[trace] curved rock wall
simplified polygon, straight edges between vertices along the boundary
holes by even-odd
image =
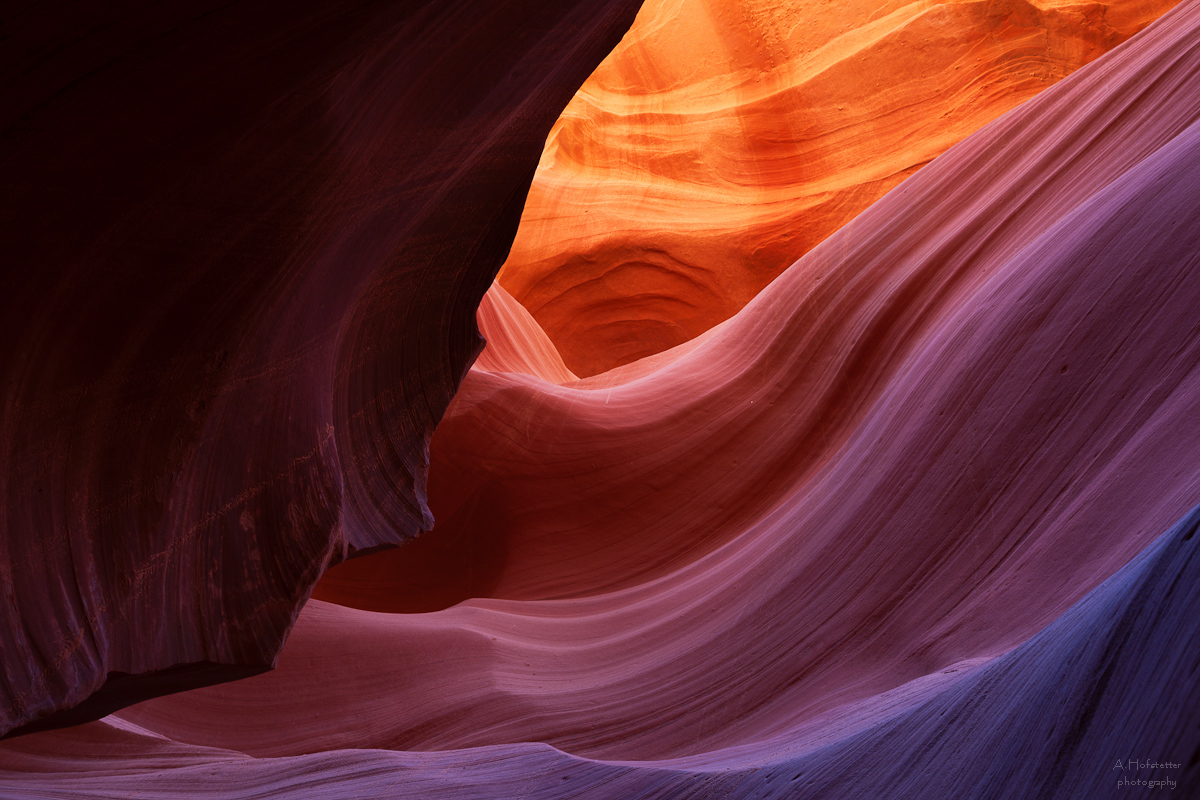
[[[488,342],[431,438],[428,502],[437,526],[403,547],[350,560],[329,569],[302,610],[273,672],[143,702],[86,725],[16,737],[0,744],[0,794],[16,797],[298,797],[595,798],[1126,797],[1146,780],[1185,797],[1200,792],[1200,624],[1200,463],[1200,68],[1200,0],[1187,0],[1155,24],[947,150],[793,263],[731,317],[675,348],[582,378],[529,311],[498,285],[484,295],[477,316]],[[342,336],[335,351],[368,359],[372,348]]]
[[[537,319],[575,373],[586,377],[683,343],[735,313],[783,270],[949,146],[1125,40],[1175,4],[1175,0],[1120,0],[1088,4],[982,0],[902,3],[859,0],[831,5],[820,0],[783,3],[718,0],[650,0],[621,44],[590,77],[554,127],[533,184],[512,252],[498,279]]]
[[[6,11],[0,161],[4,287],[0,293],[1,467],[0,733],[93,718],[143,697],[249,674],[270,667],[301,605],[324,568],[349,553],[402,543],[433,523],[424,499],[428,438],[480,345],[473,314],[507,251],[544,137],[563,105],[630,23],[635,3],[462,2],[434,4],[304,3],[100,4],[85,10],[59,3]]]

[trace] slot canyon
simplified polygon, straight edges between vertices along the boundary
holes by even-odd
[[[3,261],[0,446],[0,798],[538,798],[1051,798],[1200,797],[1200,146],[1200,0],[470,0],[70,4],[55,0],[0,10],[0,209]]]

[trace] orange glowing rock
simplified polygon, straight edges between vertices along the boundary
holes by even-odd
[[[802,0],[787,4],[721,0],[650,0],[619,47],[603,62],[568,106],[549,137],[501,283],[541,324],[573,372],[586,377],[680,344],[732,315],[788,266],[920,167],[962,138],[1123,41],[1175,4],[1175,0],[1113,0],[1085,5],[1061,2],[891,2],[851,0],[833,11],[824,0]]]

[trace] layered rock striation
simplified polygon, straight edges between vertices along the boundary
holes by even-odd
[[[501,283],[536,318],[576,374],[590,376],[683,343],[733,315],[782,271],[952,144],[1119,44],[1175,4],[1175,0],[1117,0],[1086,4],[1059,2],[823,2],[755,3],[723,0],[650,0],[628,34],[573,98],[549,137]]]
[[[597,3],[548,2],[155,4],[142,2],[77,9],[58,2],[5,11],[0,171],[5,282],[0,297],[0,471],[0,568],[4,589],[0,605],[0,734],[92,718],[147,696],[260,672],[272,665],[297,612],[324,568],[352,553],[403,543],[433,523],[424,498],[428,439],[480,345],[473,314],[507,252],[545,135],[570,96],[631,23],[635,2],[607,0]]]
[[[950,148],[803,255],[728,319],[677,347],[589,376],[556,349],[553,335],[501,285],[482,293],[477,322],[488,341],[431,438],[428,494],[436,526],[402,548],[358,557],[329,569],[302,610],[273,672],[142,702],[87,725],[20,736],[0,744],[0,789],[14,797],[432,796],[454,798],[1128,797],[1126,780],[1165,781],[1185,797],[1200,788],[1199,562],[1200,328],[1200,0],[1187,0],[1156,23]]]

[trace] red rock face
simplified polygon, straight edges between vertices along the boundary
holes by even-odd
[[[508,249],[541,143],[557,112],[630,23],[634,3],[458,3],[430,5],[313,4],[99,8],[84,13],[42,5],[14,17],[4,56],[3,161],[5,278],[1,318],[4,600],[0,608],[5,673],[0,688],[0,732],[97,716],[139,698],[270,668],[296,613],[323,569],[348,553],[401,543],[432,524],[424,489],[429,436],[479,346],[473,313]]]
[[[515,243],[499,281],[528,308],[577,375],[590,376],[683,343],[732,315],[792,263],[952,144],[1118,44],[1174,5],[1176,0],[1118,0],[1083,6],[1054,2],[994,2],[898,3],[867,0],[830,4],[813,0],[786,3],[719,0],[650,0],[621,44],[590,77],[554,127],[533,184]]]
[[[325,573],[270,673],[145,701],[87,725],[17,737],[0,745],[0,788],[10,796],[413,797],[465,798],[1128,797],[1125,780],[1162,781],[1186,797],[1200,786],[1200,686],[1194,665],[1200,642],[1200,324],[1200,2],[1189,0],[1141,33],[952,147],[802,256],[731,317],[681,345],[593,376],[580,377],[533,315],[499,284],[482,295],[477,322],[488,341],[430,440],[428,504],[437,526],[401,548],[348,560]],[[333,352],[367,360],[376,344],[340,335]],[[383,452],[379,431],[353,466],[361,471]],[[374,330],[353,316],[345,331]],[[339,465],[348,459],[334,426]]]

